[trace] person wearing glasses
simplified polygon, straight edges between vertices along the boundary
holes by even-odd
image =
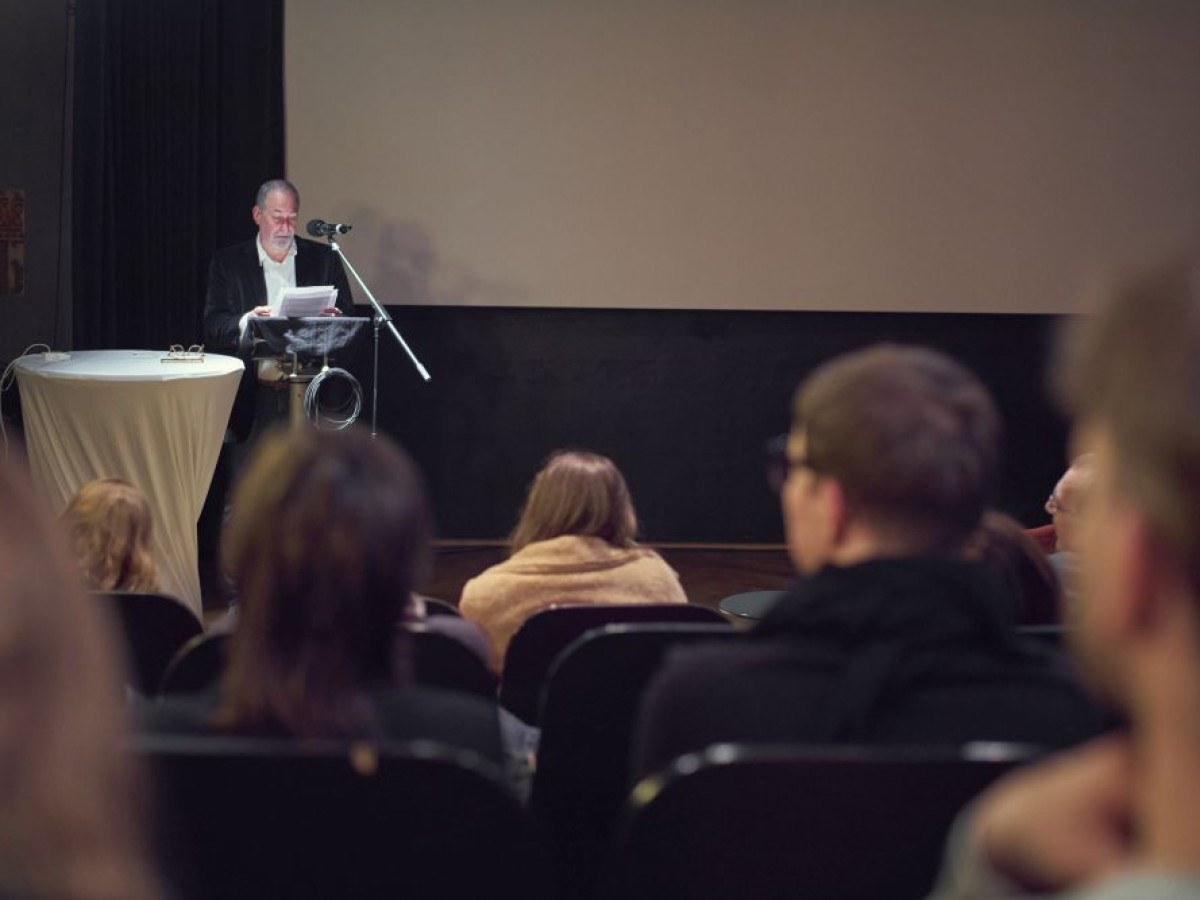
[[[6,675],[0,682],[0,816],[5,860],[0,865],[0,896],[7,898],[60,898],[64,900],[162,900],[176,895],[166,889],[155,865],[147,801],[151,783],[139,757],[129,751],[130,712],[122,686],[121,640],[115,619],[85,590],[61,523],[54,520],[45,498],[36,493],[23,463],[0,460],[0,635],[0,665]]]
[[[217,251],[210,266],[203,322],[205,350],[217,353],[248,353],[247,322],[253,316],[268,316],[282,288],[331,285],[337,289],[336,306],[323,310],[326,315],[353,314],[353,300],[345,270],[338,255],[324,244],[295,236],[301,199],[295,185],[284,179],[272,179],[260,185],[251,213],[258,232],[254,237]],[[237,441],[247,439],[256,418],[253,399],[253,383],[263,374],[250,371],[243,380],[230,422]],[[270,423],[261,422],[260,429]]]
[[[960,364],[931,349],[879,344],[829,361],[803,382],[795,396],[791,432],[773,446],[770,473],[779,492],[788,549],[802,580],[761,619],[744,644],[685,647],[672,653],[645,693],[634,748],[635,769],[646,775],[683,754],[720,742],[960,745],[972,741],[1009,741],[1061,748],[1095,735],[1106,718],[1062,667],[1052,650],[1026,643],[1014,629],[1013,601],[980,564],[966,561],[962,550],[979,525],[997,479],[1001,428],[1000,417],[985,387]]]
[[[1077,533],[1081,513],[1085,504],[1093,478],[1093,454],[1085,453],[1076,457],[1055,486],[1044,506],[1045,512],[1051,516],[1054,527],[1055,551],[1059,553],[1073,553],[1077,551],[1078,538]]]
[[[1080,524],[1093,479],[1093,455],[1085,452],[1074,459],[1055,486],[1043,507],[1052,520],[1053,549],[1047,557],[1054,570],[1061,588],[1064,606],[1068,607],[1077,600],[1077,576],[1076,565]]]

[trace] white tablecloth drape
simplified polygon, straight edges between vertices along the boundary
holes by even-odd
[[[180,598],[199,614],[202,610],[196,526],[213,474],[244,364],[234,357],[206,354],[202,361],[164,361],[165,352],[134,350],[74,351],[67,360],[51,361],[39,353],[23,357],[16,364],[29,462],[33,476],[60,511],[82,485],[98,477],[122,477],[144,491],[154,512],[155,549],[162,590]]]

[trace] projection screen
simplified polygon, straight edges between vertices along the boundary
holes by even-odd
[[[969,312],[1059,312],[1071,308],[1079,285],[1095,271],[1192,240],[1200,212],[1200,4],[1154,0],[1019,0],[968,2],[719,0],[286,0],[287,171],[303,192],[301,214],[354,225],[340,245],[378,299],[385,304]]]

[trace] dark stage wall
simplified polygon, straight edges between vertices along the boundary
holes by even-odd
[[[5,278],[0,278],[0,368],[36,341],[61,349],[69,346],[72,318],[69,232],[70,212],[70,56],[71,22],[67,5],[49,0],[27,3],[0,2],[0,57],[5,61],[0,92],[0,190],[16,190],[24,193],[23,286],[17,294],[4,291]],[[15,241],[7,226],[0,230],[0,244]],[[0,267],[11,265],[4,247],[0,245]],[[13,400],[4,396],[5,414]]]
[[[808,370],[834,354],[883,339],[943,348],[972,367],[993,391],[1006,420],[1008,465],[1000,505],[1030,525],[1046,520],[1040,506],[1063,468],[1065,425],[1046,398],[1044,368],[1058,318],[1030,315],[407,307],[391,309],[401,333],[433,377],[425,384],[386,331],[381,337],[378,429],[401,439],[426,472],[437,506],[441,538],[501,539],[511,527],[529,480],[549,450],[565,446],[592,449],[612,456],[628,477],[648,541],[752,543],[783,540],[777,502],[764,483],[764,439],[788,428],[791,391]],[[371,351],[370,343],[348,367],[363,383],[366,401],[361,421],[370,423]]]

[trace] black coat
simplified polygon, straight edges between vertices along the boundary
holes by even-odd
[[[249,359],[250,346],[241,340],[240,325],[241,316],[256,307],[267,305],[265,278],[258,258],[257,237],[217,251],[211,261],[203,320],[204,345],[209,352],[236,354],[246,359],[247,365],[230,418],[230,424],[238,441],[247,438],[253,423],[254,407],[253,394],[257,375]],[[297,287],[332,285],[338,289],[337,307],[346,315],[353,315],[354,305],[347,277],[340,258],[327,245],[296,237],[295,271]]]
[[[1013,629],[1012,604],[978,566],[943,557],[902,560],[879,560],[845,568],[827,567],[779,601],[744,643],[685,647],[672,653],[646,691],[634,748],[636,774],[645,775],[678,756],[718,742],[956,745],[974,741],[1020,742],[1054,749],[1094,737],[1110,720],[1074,678],[1061,655],[1042,644],[1025,640]]]
[[[233,353],[239,349],[239,321],[245,313],[259,306],[267,305],[265,282],[257,253],[256,238],[216,251],[211,263],[204,312],[203,329],[206,349],[219,353]],[[331,285],[338,289],[337,307],[345,314],[353,315],[353,300],[346,274],[339,257],[327,245],[297,237],[295,264],[297,287]]]

